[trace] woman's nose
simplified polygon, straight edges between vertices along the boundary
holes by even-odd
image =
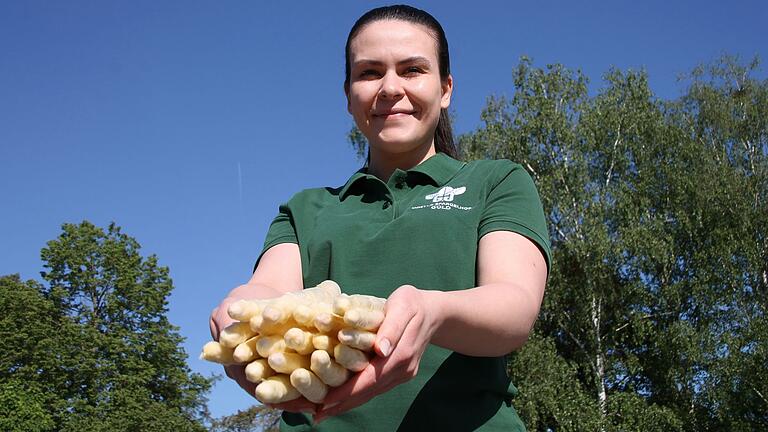
[[[403,96],[404,92],[400,78],[395,72],[387,72],[382,78],[381,82],[381,86],[379,92],[379,97],[391,99],[398,98]]]

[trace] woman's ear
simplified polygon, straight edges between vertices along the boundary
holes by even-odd
[[[350,110],[349,88],[349,83],[346,81],[345,80],[343,87],[347,102],[347,111],[351,114],[352,114]]]
[[[441,85],[442,89],[441,104],[441,108],[448,108],[450,104],[453,87],[452,75],[449,74],[446,79],[442,81]]]

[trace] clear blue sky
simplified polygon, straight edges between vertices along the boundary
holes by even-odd
[[[142,244],[144,254],[157,254],[162,265],[169,266],[176,286],[170,302],[170,320],[181,328],[192,369],[207,375],[221,370],[196,358],[208,338],[207,315],[228,290],[247,280],[277,206],[301,188],[341,184],[360,165],[345,138],[352,122],[346,111],[342,89],[344,40],[356,17],[380,2],[174,1],[0,1],[0,274],[20,273],[22,277],[39,279],[41,247],[59,234],[61,223],[89,220],[103,227],[113,220]],[[480,113],[488,94],[512,94],[511,72],[521,55],[531,56],[537,65],[556,62],[582,70],[591,78],[593,92],[601,87],[600,77],[609,67],[647,69],[652,87],[659,97],[674,98],[682,91],[675,77],[725,52],[768,61],[768,4],[764,1],[732,2],[698,1],[513,2],[480,0],[471,2],[419,1],[411,4],[434,13],[448,33],[455,86],[453,101],[458,134],[478,128]],[[224,378],[210,394],[210,408],[217,417],[249,406],[254,400]]]

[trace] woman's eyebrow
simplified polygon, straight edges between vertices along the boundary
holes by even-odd
[[[429,60],[425,57],[421,56],[412,56],[397,62],[397,65],[410,64],[416,63],[425,65],[429,66],[430,64]],[[380,66],[384,64],[384,63],[378,60],[368,59],[362,59],[354,61],[353,65],[356,66],[363,65]]]

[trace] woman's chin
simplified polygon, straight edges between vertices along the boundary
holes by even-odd
[[[421,145],[417,142],[409,140],[404,140],[400,141],[396,140],[383,140],[371,146],[375,150],[383,154],[398,155],[423,151],[428,150],[429,144]]]

